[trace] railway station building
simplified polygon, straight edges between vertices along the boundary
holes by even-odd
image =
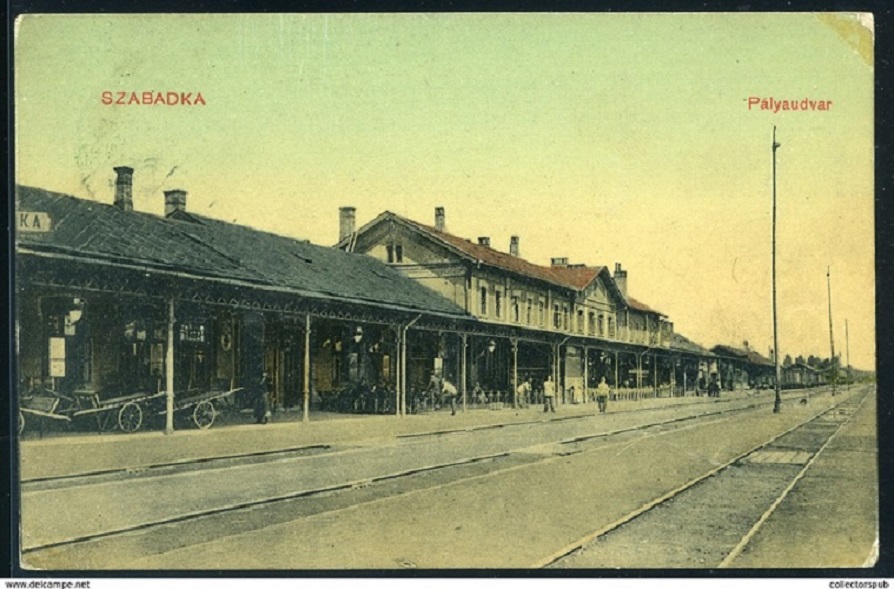
[[[16,186],[15,297],[15,341],[19,395],[41,388],[77,398],[112,399],[143,392],[183,400],[208,391],[232,392],[226,401],[244,409],[264,373],[271,402],[277,410],[298,411],[308,420],[314,411],[404,414],[435,405],[435,384],[448,379],[460,391],[463,405],[507,406],[540,402],[544,380],[553,378],[560,403],[591,403],[596,385],[605,377],[616,398],[685,395],[701,390],[708,374],[737,359],[707,350],[676,333],[670,318],[629,295],[625,268],[571,264],[567,258],[554,258],[549,266],[536,265],[519,256],[519,237],[513,237],[508,252],[498,251],[485,236],[473,241],[448,233],[440,206],[431,227],[386,211],[358,229],[353,208],[340,209],[338,247],[327,247],[205,217],[189,210],[185,190],[164,191],[164,216],[133,209],[133,168],[117,167],[111,203],[103,203],[32,187]],[[518,385],[530,378],[533,395],[518,399]],[[183,405],[175,402],[163,417],[167,417]]]
[[[432,226],[385,211],[360,228],[355,228],[356,208],[340,208],[338,248],[371,256],[399,271],[404,276],[432,290],[462,309],[482,326],[481,332],[464,341],[471,349],[466,363],[471,367],[460,382],[467,390],[514,391],[519,383],[530,377],[536,390],[549,374],[558,385],[558,401],[566,403],[589,402],[600,379],[604,377],[617,397],[674,396],[697,389],[700,370],[715,355],[676,334],[670,318],[632,297],[627,291],[627,271],[617,262],[612,273],[607,267],[570,263],[567,258],[552,258],[550,266],[536,265],[519,256],[519,236],[511,236],[508,252],[498,251],[485,235],[474,241],[450,233],[446,228],[444,207],[436,207]],[[444,368],[447,373],[456,372],[449,362]]]
[[[19,391],[25,392],[40,387],[70,395],[109,397],[171,389],[178,399],[197,391],[242,389],[232,396],[243,406],[250,400],[242,398],[267,372],[274,405],[303,410],[306,418],[312,408],[396,412],[408,370],[412,375],[422,355],[451,352],[438,348],[438,334],[475,323],[461,308],[374,259],[207,218],[187,211],[185,191],[166,191],[164,217],[133,210],[131,168],[118,168],[114,203],[107,204],[25,186],[16,187],[16,214],[21,219],[16,236],[15,338]],[[364,408],[342,407],[347,389],[376,391],[363,397]]]

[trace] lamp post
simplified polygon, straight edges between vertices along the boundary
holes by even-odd
[[[781,144],[776,141],[776,126],[774,125],[773,130],[772,153],[772,303],[774,346],[775,392],[773,412],[778,414],[781,410],[781,383],[780,352],[778,336],[777,298],[776,287],[776,152]]]

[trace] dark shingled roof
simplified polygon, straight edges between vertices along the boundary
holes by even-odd
[[[671,349],[687,352],[704,356],[713,356],[713,354],[705,348],[678,333],[673,333],[670,345]]]
[[[397,306],[405,309],[466,316],[463,309],[439,294],[404,277],[391,267],[369,256],[355,254],[188,213],[176,213],[174,218],[165,218],[141,212],[121,210],[117,207],[36,188],[16,186],[17,210],[47,212],[52,219],[53,231],[46,233],[17,233],[17,246],[121,263],[131,263],[154,267],[179,270],[197,276],[241,280],[264,286],[284,288],[302,294],[323,295],[334,299]]]
[[[659,311],[653,309],[641,302],[628,295],[626,299],[630,307],[638,311],[650,313],[665,316],[664,314]]]
[[[768,366],[774,366],[773,362],[767,358],[752,350],[747,350],[725,345],[716,345],[710,350],[715,354],[719,356],[724,356],[736,358],[747,361],[752,364]]]

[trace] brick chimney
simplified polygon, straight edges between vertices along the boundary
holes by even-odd
[[[480,236],[482,237],[478,237],[478,244],[486,247],[490,247],[490,238],[487,236]]]
[[[509,249],[510,255],[516,257],[520,257],[519,248],[519,236],[515,235],[510,236],[510,244]]]
[[[346,206],[339,208],[339,241],[343,240],[355,232],[355,218],[356,208],[354,207]]]
[[[165,201],[165,217],[169,217],[177,211],[186,211],[186,201],[187,191],[179,189],[175,189],[164,191]]]
[[[568,257],[552,257],[551,260],[551,267],[568,267]]]
[[[627,295],[627,271],[623,269],[620,263],[616,263],[613,277],[615,282],[619,289],[626,298]]]
[[[444,207],[435,207],[435,227],[438,231],[445,232],[445,211]]]
[[[132,184],[132,178],[134,169],[126,166],[120,166],[113,168],[117,175],[115,187],[114,205],[119,208],[125,211],[133,211]]]

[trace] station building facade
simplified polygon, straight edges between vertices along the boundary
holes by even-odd
[[[164,217],[133,210],[131,168],[118,168],[114,203],[106,204],[26,186],[16,187],[16,240],[15,341],[19,392],[41,387],[68,394],[114,395],[165,390],[176,396],[209,389],[250,391],[265,371],[268,375],[272,400],[277,407],[302,410],[307,418],[311,409],[358,410],[344,405],[344,390],[361,387],[377,393],[364,401],[363,411],[399,412],[408,366],[428,349],[419,341],[438,340],[434,334],[474,323],[464,310],[374,259],[215,220],[187,211],[185,191],[167,191]],[[35,227],[28,219],[43,219]]]
[[[601,377],[622,397],[679,395],[698,387],[699,373],[712,353],[675,334],[672,321],[664,314],[633,298],[627,291],[627,271],[617,262],[612,273],[607,267],[568,263],[568,258],[553,258],[549,267],[534,264],[519,256],[519,236],[512,236],[508,253],[493,248],[487,236],[473,241],[447,232],[443,207],[435,208],[434,225],[428,225],[385,211],[360,228],[355,228],[355,208],[341,207],[338,248],[367,255],[397,269],[404,276],[438,293],[462,309],[488,329],[471,341],[470,369],[464,376],[448,364],[444,369],[468,390],[495,389],[512,393],[520,381],[531,378],[535,389],[550,375],[558,385],[560,402],[588,402]]]
[[[433,383],[455,382],[464,402],[495,405],[539,402],[544,380],[553,378],[562,403],[591,403],[596,385],[604,377],[618,398],[683,395],[703,389],[708,374],[738,360],[708,351],[675,332],[671,319],[628,294],[626,269],[588,266],[557,257],[546,267],[521,258],[517,236],[506,253],[493,248],[486,237],[473,242],[446,232],[443,208],[436,209],[433,227],[385,211],[358,230],[351,207],[340,210],[340,241],[335,249],[201,216],[189,210],[185,190],[166,190],[164,216],[133,210],[133,168],[118,167],[111,204],[24,186],[16,186],[15,295],[16,371],[20,393],[40,387],[69,394],[114,395],[164,391],[172,398],[206,390],[236,390],[235,405],[248,405],[246,395],[266,372],[274,406],[302,412],[306,420],[314,410],[404,414],[425,403],[434,404]],[[518,399],[518,385],[530,378],[534,395]]]

